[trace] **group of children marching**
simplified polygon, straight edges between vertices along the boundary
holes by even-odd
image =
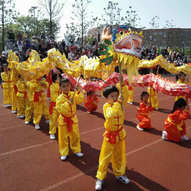
[[[25,118],[25,124],[29,124],[33,115],[33,124],[35,125],[35,129],[40,129],[40,121],[43,115],[45,115],[46,122],[49,123],[49,129],[50,139],[55,139],[55,135],[58,128],[58,136],[60,159],[65,160],[67,159],[69,152],[69,141],[72,152],[78,157],[82,157],[83,155],[80,143],[80,135],[78,125],[78,119],[76,113],[76,105],[84,102],[84,92],[77,87],[76,86],[75,91],[71,91],[72,85],[68,77],[62,77],[57,73],[52,73],[50,83],[43,77],[37,80],[26,81],[11,68],[4,66],[4,71],[1,75],[3,82],[2,86],[3,90],[3,104],[6,106],[11,106],[12,113],[17,113],[18,118]],[[103,182],[106,176],[109,163],[112,162],[113,172],[117,179],[123,183],[127,184],[131,181],[126,177],[126,160],[125,141],[126,133],[124,127],[124,107],[128,103],[133,104],[133,88],[124,84],[121,85],[122,90],[120,92],[120,85],[118,84],[115,86],[109,86],[104,88],[103,92],[106,102],[103,107],[103,111],[105,119],[105,132],[99,158],[99,165],[96,176],[97,178],[95,188],[97,190],[102,190]],[[178,142],[182,140],[188,140],[186,133],[186,126],[184,121],[189,117],[188,101],[184,98],[177,98],[172,111],[165,121],[164,130],[162,133],[162,139]],[[141,100],[136,116],[139,121],[137,129],[141,131],[152,128],[149,114],[153,109],[158,110],[158,99],[156,91],[150,87],[147,92],[141,92]],[[98,97],[94,91],[89,91],[84,104],[90,114],[97,109]],[[47,99],[47,88],[49,87],[50,95],[49,105]],[[184,83],[184,78],[180,74],[179,79],[179,83]]]

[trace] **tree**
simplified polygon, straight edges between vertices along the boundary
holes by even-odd
[[[125,24],[129,26],[129,27],[133,27],[134,28],[138,26],[139,24],[137,23],[141,20],[140,18],[135,10],[133,10],[132,6],[129,6],[129,8],[126,12],[126,14],[123,18],[122,16],[122,21],[124,21],[123,25],[124,24]]]
[[[104,23],[108,25],[121,25],[121,24],[130,26],[131,27],[136,27],[138,26],[138,22],[140,19],[140,18],[135,10],[133,10],[132,6],[129,6],[129,9],[125,11],[125,14],[123,14],[123,9],[119,7],[119,4],[117,3],[111,2],[113,1],[108,1],[108,4],[106,8],[104,8],[104,12],[103,19]]]
[[[177,26],[174,24],[174,20],[172,19],[168,20],[167,21],[166,19],[164,28],[175,28]]]
[[[109,25],[113,25],[120,24],[121,20],[121,10],[123,10],[118,7],[120,5],[117,3],[115,3],[111,1],[109,1],[107,7],[104,8],[104,10],[105,16],[103,20],[104,20],[105,24]]]
[[[157,16],[153,16],[155,17],[152,17],[150,22],[148,23],[150,24],[152,28],[157,29],[155,28],[159,28],[159,22],[160,18]]]
[[[86,34],[91,23],[91,22],[87,20],[88,16],[88,5],[92,2],[89,0],[75,0],[73,6],[72,4],[73,9],[72,14],[73,14],[71,18],[72,20],[72,22],[71,23],[66,25],[66,26],[68,30],[67,32],[74,30],[72,33],[75,37],[80,34],[81,44],[81,48],[85,47],[84,46],[84,35]]]
[[[1,17],[2,39],[2,48],[4,51],[5,45],[5,25],[10,24],[14,22],[14,19],[17,13],[16,13],[15,9],[15,5],[13,1],[11,0],[0,0],[0,5]]]
[[[55,34],[54,36],[53,31],[54,33],[53,28],[53,22],[57,22],[59,20],[59,16],[60,16],[64,6],[64,2],[63,4],[62,0],[39,0],[40,7],[41,5],[45,10],[49,17],[49,35],[51,38],[55,38]]]

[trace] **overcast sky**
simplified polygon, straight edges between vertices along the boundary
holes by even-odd
[[[112,2],[117,2],[119,3],[119,7],[123,9],[124,11],[128,9],[129,6],[132,6],[133,10],[136,10],[141,19],[140,24],[141,27],[145,26],[146,28],[150,28],[150,27],[149,23],[152,17],[157,16],[160,18],[160,25],[162,28],[165,24],[165,21],[173,19],[173,23],[174,25],[175,23],[176,27],[184,28],[191,28],[191,0],[157,0],[159,1],[153,0],[120,0],[116,1],[116,0]],[[15,1],[17,10],[22,14],[25,15],[27,14],[28,10],[31,6],[37,6],[39,0],[13,0]],[[70,21],[71,12],[71,8],[72,2],[75,0],[65,0],[66,2],[60,22],[61,26],[61,36],[65,29],[65,23]],[[95,16],[103,14],[103,7],[106,7],[108,0],[92,0],[92,2],[89,7],[90,7],[90,12],[92,12]],[[64,2],[64,0],[60,1]]]

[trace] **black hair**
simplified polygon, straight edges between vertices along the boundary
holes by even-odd
[[[52,73],[52,81],[55,83],[58,78],[58,75],[56,73]]]
[[[184,100],[186,99],[180,98],[174,103],[173,110],[170,112],[172,113],[176,111],[178,109],[183,108],[181,107],[186,107],[187,106],[187,102]]]
[[[112,92],[116,92],[119,93],[119,90],[114,86],[108,86],[104,88],[103,93],[103,95],[106,99]]]
[[[150,96],[149,95],[149,93],[145,91],[144,90],[141,94],[141,100],[143,100],[143,97],[146,95]]]
[[[87,94],[87,96],[91,95],[95,92],[93,91],[88,91]]]
[[[60,81],[59,85],[61,86],[63,83],[69,83],[70,85],[70,82],[68,78],[61,78]]]
[[[186,78],[186,74],[182,72],[179,72],[178,74],[178,78],[179,80],[180,76],[185,76]]]

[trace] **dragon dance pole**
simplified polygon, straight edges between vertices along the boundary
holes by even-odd
[[[123,80],[122,69],[122,65],[121,67],[122,63],[120,61],[119,63],[119,71],[120,77],[119,75],[120,83],[120,95],[122,99],[122,103],[123,101],[122,88]],[[123,109],[123,103],[122,105],[122,111]]]

